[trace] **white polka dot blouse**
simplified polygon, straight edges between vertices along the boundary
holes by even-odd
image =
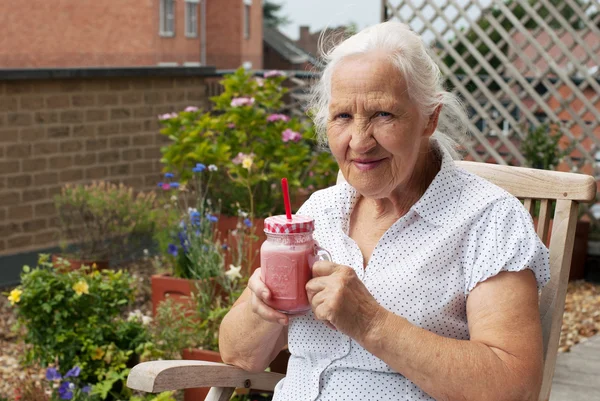
[[[439,335],[457,339],[469,339],[466,311],[466,297],[477,284],[503,271],[519,271],[529,268],[534,272],[540,289],[549,279],[548,251],[535,233],[531,218],[518,199],[487,181],[457,167],[449,155],[443,152],[441,168],[421,199],[382,236],[375,248],[366,269],[363,268],[363,257],[356,243],[348,236],[350,215],[358,197],[357,191],[346,182],[314,193],[297,213],[315,218],[315,240],[332,254],[334,262],[352,267],[379,304],[416,325]],[[329,328],[310,313],[290,320],[288,342],[291,355],[286,378],[277,384],[274,401],[310,400],[433,400],[426,393],[347,336]]]

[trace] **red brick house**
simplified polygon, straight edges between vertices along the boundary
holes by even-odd
[[[0,1],[0,13],[4,34],[0,36],[0,68],[86,67],[180,65],[211,65],[221,69],[236,68],[245,63],[256,69],[262,68],[262,0],[64,0],[57,2],[42,0]]]

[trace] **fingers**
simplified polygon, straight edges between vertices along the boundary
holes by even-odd
[[[319,277],[328,276],[334,273],[341,266],[329,261],[316,261],[312,267],[312,273],[313,277]]]
[[[258,267],[251,277],[248,283],[248,287],[251,291],[252,294],[251,299],[251,307],[252,311],[264,320],[274,323],[285,325],[289,324],[289,319],[287,315],[277,311],[266,304],[271,296],[270,292],[262,280],[260,269]]]

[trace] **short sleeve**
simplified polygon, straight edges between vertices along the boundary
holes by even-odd
[[[504,271],[515,272],[530,268],[535,275],[539,291],[550,280],[549,257],[549,252],[536,234],[531,217],[517,198],[512,197],[500,200],[490,205],[479,217],[467,235],[467,250],[464,262],[465,276],[465,294],[469,294],[472,289],[479,283]]]

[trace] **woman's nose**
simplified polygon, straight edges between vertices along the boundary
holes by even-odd
[[[363,127],[358,127],[353,130],[349,146],[355,153],[367,153],[373,149],[377,144],[372,132],[372,128],[367,126]]]

